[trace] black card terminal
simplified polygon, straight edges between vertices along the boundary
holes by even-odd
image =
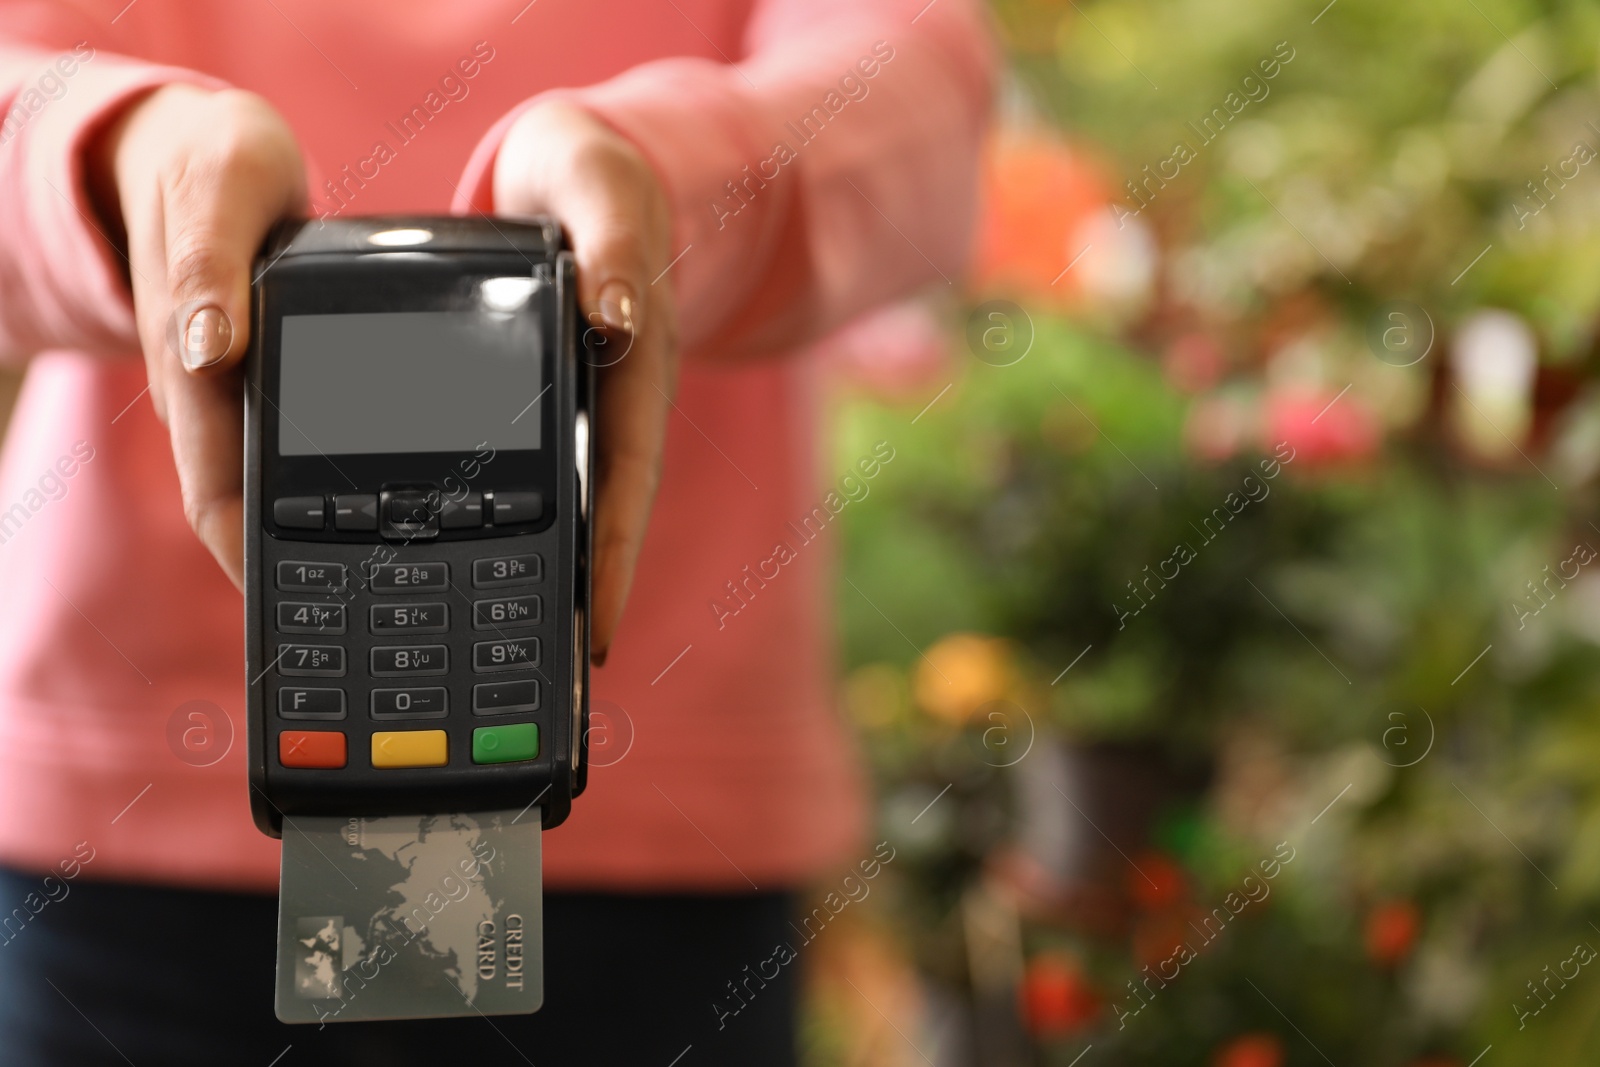
[[[246,386],[245,590],[249,776],[253,816],[262,831],[280,837],[285,818],[524,809],[537,803],[544,829],[561,823],[585,783],[593,371],[577,313],[573,259],[555,222],[417,217],[285,223],[269,239],[256,268]]]

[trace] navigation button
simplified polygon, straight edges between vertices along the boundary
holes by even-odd
[[[436,512],[431,506],[434,494],[426,491],[394,491],[383,494],[388,503],[387,520],[395,524],[410,523],[427,523]]]
[[[440,515],[440,526],[445,529],[476,528],[482,526],[484,519],[483,494],[476,492],[471,492],[464,495],[460,501],[445,498]]]
[[[493,497],[493,520],[496,525],[504,525],[534,522],[542,516],[542,495],[538,492],[494,492]]]
[[[378,523],[378,499],[376,494],[337,495],[334,499],[334,528],[343,531],[376,531]]]
[[[274,501],[273,510],[275,523],[281,527],[297,529],[320,530],[324,527],[325,511],[324,499],[320,496],[281,497]]]
[[[382,533],[385,538],[406,541],[431,539],[436,537],[439,529],[440,494],[435,491],[411,490],[396,490],[381,492],[379,509]]]

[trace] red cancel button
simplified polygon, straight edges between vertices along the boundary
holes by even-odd
[[[345,733],[337,731],[284,731],[279,736],[279,756],[281,765],[288,768],[337,769],[347,766],[347,750]]]

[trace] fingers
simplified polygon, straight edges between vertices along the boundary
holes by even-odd
[[[243,415],[239,364],[248,345],[250,285],[254,258],[271,226],[303,198],[300,157],[278,119],[252,98],[237,94],[216,104],[227,111],[228,125],[204,150],[190,155],[165,187],[163,201],[166,297],[163,380],[175,462],[187,517],[195,532],[236,584],[242,586]]]
[[[675,386],[676,340],[672,308],[663,288],[652,291],[650,269],[662,259],[653,236],[666,228],[651,213],[652,180],[643,179],[627,162],[603,150],[592,156],[577,179],[557,187],[550,206],[568,230],[577,263],[580,311],[588,323],[605,327],[607,349],[600,377],[595,562],[591,609],[592,662],[603,666],[630,588],[659,482],[669,400]],[[614,357],[612,346],[619,346],[622,354]]]
[[[218,371],[238,364],[247,347],[252,264],[269,228],[303,199],[303,170],[297,150],[280,122],[262,103],[247,94],[223,93],[214,98],[212,106],[225,112],[227,124],[203,149],[187,156],[166,185],[164,199],[164,242],[169,311],[166,342],[188,372]]]
[[[213,375],[169,382],[169,421],[174,458],[180,484],[185,514],[193,530],[237,587],[243,589],[243,397],[237,375]]]
[[[233,91],[213,93],[176,85],[152,94],[119,123],[114,135],[118,194],[127,234],[137,316],[155,410],[168,424],[186,514],[193,529],[236,585],[243,585],[243,416],[239,364],[248,345],[251,270],[255,255],[272,224],[304,201],[303,164],[291,132],[281,118],[256,96]]]
[[[577,266],[579,308],[590,327],[602,327],[608,346],[600,372],[597,453],[598,471],[591,615],[592,661],[604,663],[630,588],[659,480],[667,419],[676,382],[677,332],[669,285],[652,285],[666,266],[671,227],[666,198],[650,166],[631,144],[579,107],[550,102],[527,112],[508,134],[495,167],[496,209],[511,214],[548,213],[561,221],[571,241]]]
[[[624,607],[648,526],[649,517],[660,479],[666,427],[675,380],[676,356],[675,321],[669,299],[660,296],[649,305],[645,328],[628,357],[604,370],[601,380],[598,421],[598,495],[595,519],[595,557],[591,609],[591,643],[593,663],[603,665]]]
[[[518,214],[550,213],[561,221],[571,240],[578,269],[579,305],[587,321],[635,336],[642,329],[643,295],[660,267],[668,231],[666,202],[652,170],[632,145],[578,107],[553,101],[529,112],[508,134],[495,173],[495,203],[502,212]]]

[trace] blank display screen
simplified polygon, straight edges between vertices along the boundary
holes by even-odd
[[[292,315],[282,319],[279,397],[279,454],[286,456],[357,454],[471,452],[484,442],[498,449],[537,449],[541,447],[540,409],[542,352],[536,315],[470,311]]]

